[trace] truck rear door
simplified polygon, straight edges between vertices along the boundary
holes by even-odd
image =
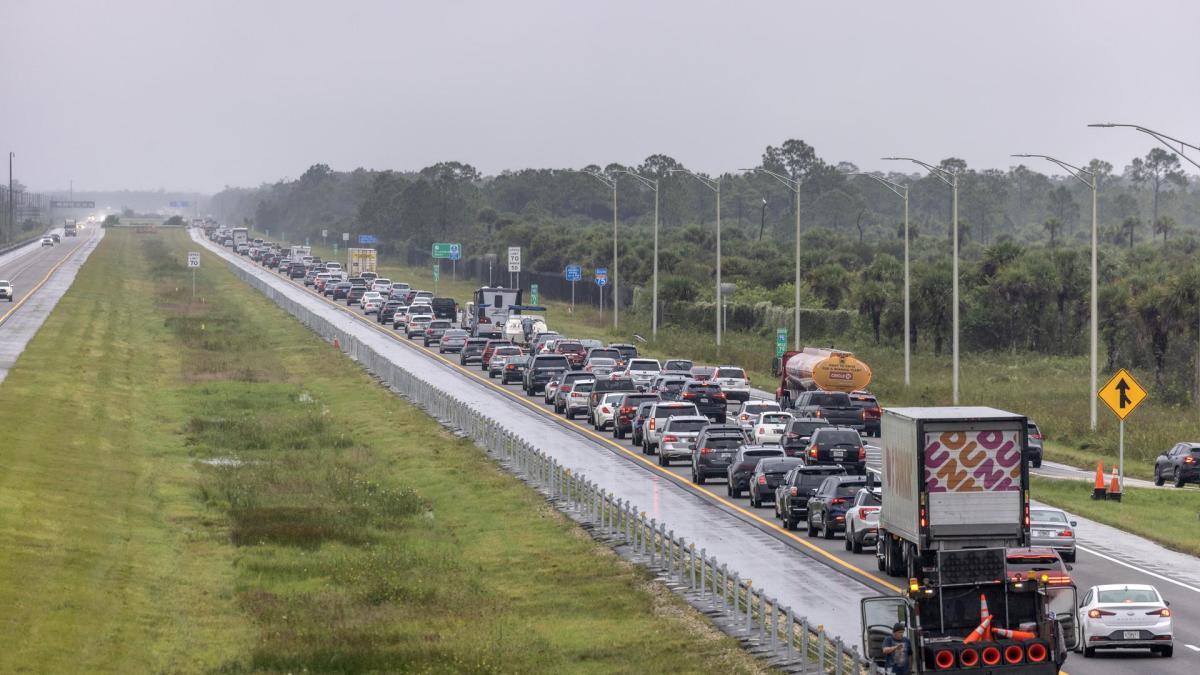
[[[929,422],[921,426],[923,449],[924,489],[928,496],[928,532],[933,539],[960,537],[990,537],[1023,541],[1023,493],[1025,464],[1022,460],[1025,428],[1022,419],[973,423],[957,422]]]

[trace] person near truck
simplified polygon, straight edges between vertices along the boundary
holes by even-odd
[[[908,675],[911,671],[911,658],[914,651],[909,640],[904,636],[905,628],[904,623],[895,623],[892,634],[885,638],[882,645],[882,651],[885,656],[885,666],[891,675]]]

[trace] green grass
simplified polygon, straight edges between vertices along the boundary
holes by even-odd
[[[0,606],[7,607],[0,670],[505,672],[755,672],[764,668],[644,572],[594,542],[526,486],[495,468],[475,446],[448,433],[423,413],[392,395],[207,255],[198,276],[199,302],[190,302],[190,277],[182,265],[190,245],[181,231],[142,235],[113,230],[0,392],[0,404],[27,422],[1,431],[0,569],[8,583],[0,588]]]
[[[1195,536],[1200,518],[1200,489],[1172,489],[1126,488],[1120,502],[1091,500],[1092,485],[1083,482],[1048,479],[1033,477],[1031,491],[1034,498],[1073,513],[1150,539],[1172,549],[1193,555],[1200,555],[1200,543]]]
[[[1099,401],[1099,427],[1094,433],[1089,426],[1089,364],[1086,356],[1051,356],[1022,352],[964,353],[961,357],[961,401],[965,404],[992,406],[1024,414],[1036,420],[1047,437],[1046,458],[1090,469],[1101,460],[1107,469],[1118,457],[1118,427],[1116,417]],[[924,344],[912,355],[911,386],[903,385],[903,350],[898,346],[878,345],[868,340],[836,340],[837,347],[854,351],[874,369],[872,389],[885,405],[949,405],[952,401],[950,352],[935,357]],[[754,385],[772,392],[778,383],[769,373],[774,350],[774,335],[734,331],[725,334],[721,351],[715,347],[710,324],[693,329],[661,325],[657,340],[638,346],[648,355],[661,358],[682,357],[709,364],[732,363],[745,367]],[[1197,440],[1195,426],[1200,410],[1167,404],[1151,389],[1149,397],[1126,422],[1126,474],[1146,478],[1152,477],[1154,457],[1181,440]],[[594,308],[544,300],[549,327],[570,336],[630,342],[634,333],[651,338],[648,318],[630,311],[621,314],[622,330],[612,330],[610,313],[601,314]],[[431,291],[434,286],[431,269],[399,266],[384,258],[380,273]],[[439,282],[439,294],[469,299],[478,284],[460,279],[453,281],[445,268]],[[1152,387],[1152,373],[1133,371],[1143,386]],[[830,345],[829,339],[813,338],[805,344]],[[316,254],[331,256],[333,250],[314,246]],[[1111,373],[1100,372],[1101,385]]]

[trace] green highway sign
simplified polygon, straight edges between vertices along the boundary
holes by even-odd
[[[434,243],[432,246],[432,257],[435,259],[445,259],[456,260],[461,257],[461,245],[457,243]]]
[[[788,332],[786,328],[781,328],[777,330],[776,341],[776,358],[782,357],[786,350],[788,336]]]
[[[531,305],[538,305],[538,284],[531,284]]]

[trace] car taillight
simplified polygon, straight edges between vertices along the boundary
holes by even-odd
[[[678,442],[678,437],[674,435],[666,435],[662,440],[669,443]]]
[[[844,504],[846,503],[846,499],[842,498],[835,498],[831,500],[831,504],[836,505],[840,504]]]
[[[1042,440],[1043,436],[1040,434],[1032,434],[1031,433],[1030,438],[1038,440]]]
[[[611,412],[611,408],[610,407],[606,405],[607,406],[601,406],[601,411],[606,414]]]
[[[1103,616],[1114,616],[1115,612],[1097,609],[1093,609],[1088,611],[1088,617],[1093,619],[1100,618]]]
[[[816,417],[823,417],[823,412],[819,409],[817,409],[817,410],[813,412],[813,416]]]
[[[867,520],[867,516],[879,510],[876,508],[860,507],[858,515],[859,515],[860,520],[865,521]]]
[[[758,429],[758,433],[761,434],[765,434],[766,432],[766,428],[760,426]]]
[[[717,392],[719,393],[712,394],[713,398],[720,400],[724,400],[726,399],[726,395],[722,392]]]
[[[865,446],[860,446],[858,454],[858,458],[861,462],[861,460],[865,460],[866,456],[866,451]]]
[[[713,451],[713,449],[708,447],[702,447],[700,450],[700,454],[711,454]]]
[[[758,479],[757,481],[759,485],[765,485],[767,484],[767,480],[765,475],[759,475]]]
[[[1064,530],[1058,531],[1058,536],[1063,537],[1073,537],[1073,531],[1068,529]]]
[[[1160,609],[1154,610],[1147,612],[1147,615],[1157,615],[1163,617],[1171,617],[1171,612],[1169,608],[1162,608]]]
[[[1196,459],[1192,456],[1188,455],[1190,456],[1185,457],[1183,461],[1183,463],[1188,464],[1194,464],[1196,463]]]
[[[819,447],[820,446],[814,445],[809,448],[808,454],[809,454],[810,458],[816,459],[818,455]]]
[[[620,409],[620,413],[626,415],[634,413],[634,408],[630,406],[622,406]]]
[[[656,423],[655,418],[650,418],[648,421],[648,428],[653,431],[656,427]]]
[[[798,488],[796,487],[791,487],[789,491],[791,496],[797,496],[798,494]]]
[[[507,364],[505,367],[506,370],[512,370],[514,369],[514,365],[510,364]]]
[[[1046,581],[1049,585],[1069,585],[1073,582],[1069,575],[1049,575]]]
[[[697,394],[691,392],[687,392],[683,394],[682,393],[682,398],[687,399],[692,399],[697,397]]]

